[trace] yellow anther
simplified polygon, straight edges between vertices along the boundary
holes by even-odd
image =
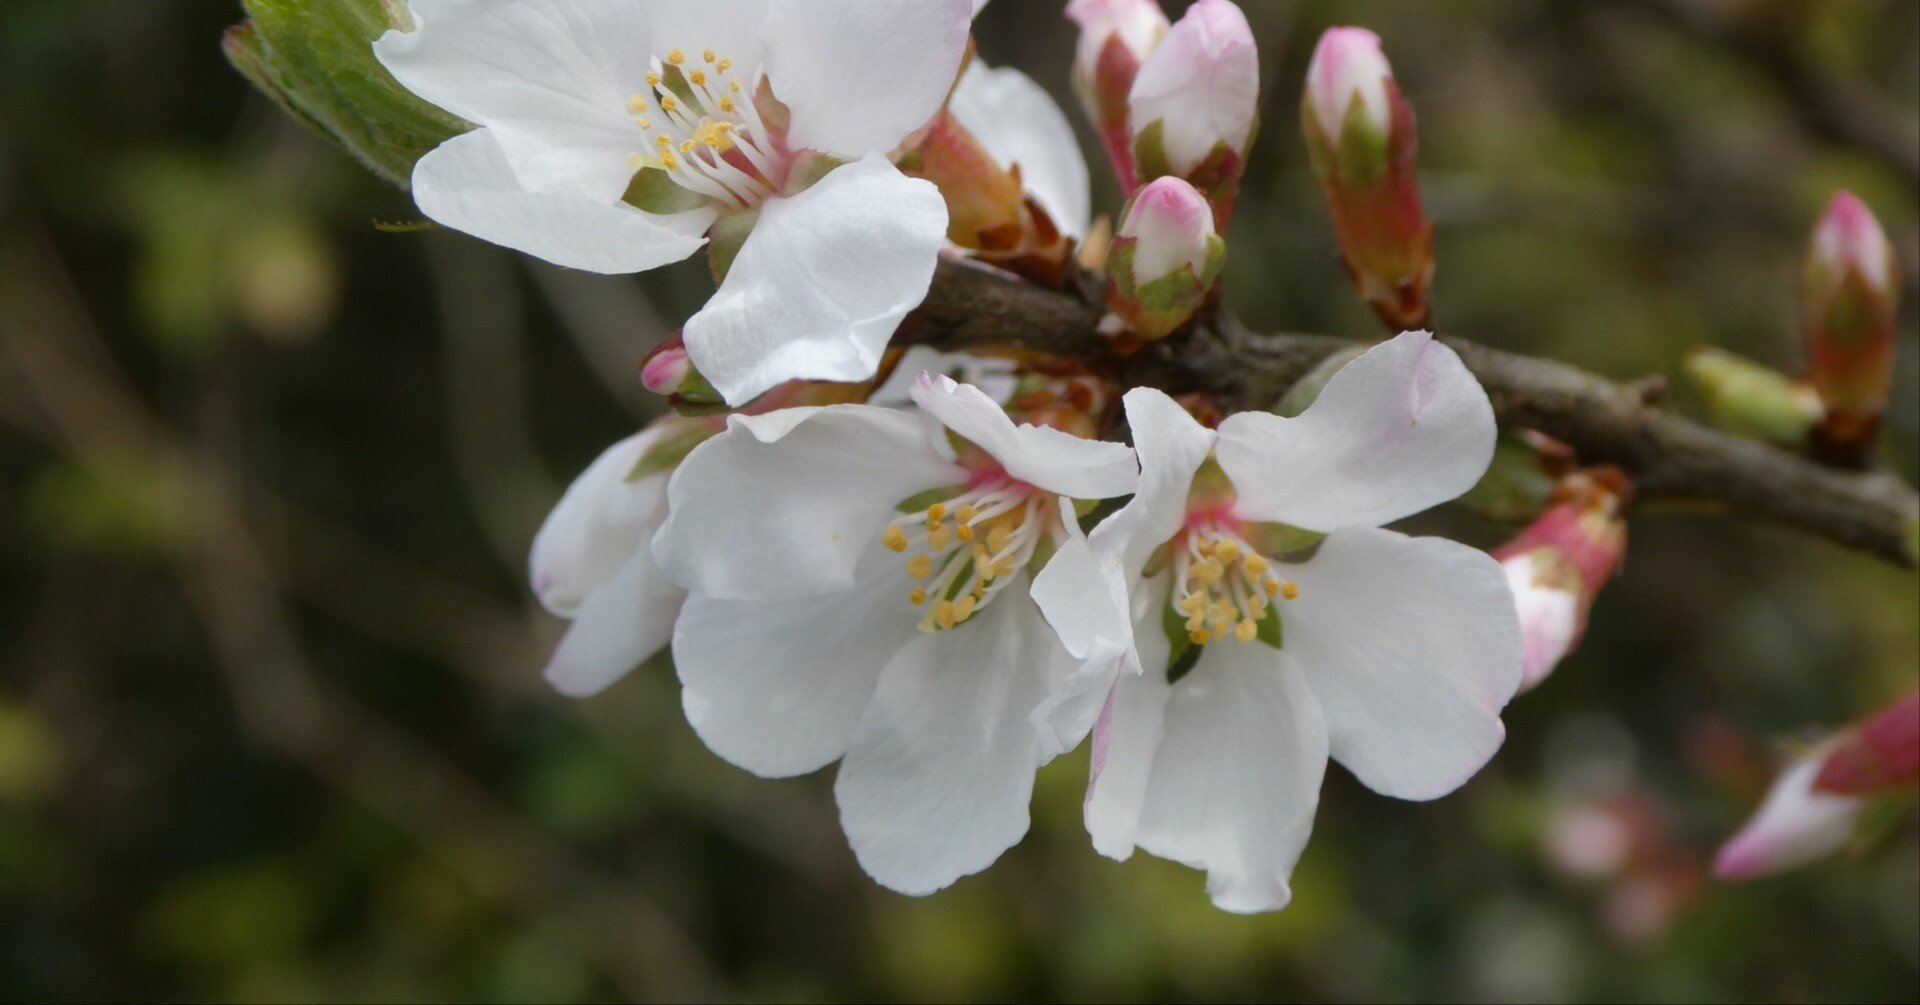
[[[711,48],[702,50],[703,60],[707,63],[711,64],[715,62],[717,57],[715,52]]]
[[[1298,599],[1302,590],[1297,583],[1289,581],[1283,584],[1281,588],[1281,592],[1286,599],[1290,601]]]
[[[1253,594],[1248,597],[1248,605],[1255,613],[1256,618],[1262,616],[1270,603],[1264,594]]]
[[[968,542],[972,541],[975,535],[973,526],[969,524],[959,524],[955,531],[956,535],[961,542]]]
[[[730,82],[729,87],[730,92],[735,93],[739,93],[741,90],[741,85],[737,80]]]
[[[1005,549],[1011,538],[1011,531],[1004,525],[996,525],[989,532],[987,538],[987,547],[990,552],[997,553]]]
[[[1190,631],[1189,635],[1190,641],[1196,645],[1207,645],[1211,638],[1210,633],[1203,628]]]
[[[970,594],[962,597],[954,606],[953,615],[955,623],[965,622],[974,614],[977,608],[978,601],[975,595]]]
[[[1258,633],[1258,626],[1254,620],[1242,621],[1235,631],[1235,636],[1238,641],[1244,643],[1253,641]]]
[[[679,169],[679,161],[678,156],[669,149],[662,152],[661,158],[663,166],[669,171],[673,171]]]
[[[1241,550],[1238,545],[1231,541],[1221,540],[1215,546],[1213,550],[1214,557],[1222,563],[1229,564],[1241,556]]]
[[[723,96],[719,104],[720,109],[726,113],[733,113],[737,110],[737,106],[731,97]]]
[[[956,624],[955,611],[955,606],[951,601],[941,600],[935,607],[934,617],[935,623],[940,629],[951,629]]]
[[[720,73],[724,74],[730,71],[733,65],[733,61],[729,58],[725,59],[721,59],[717,65],[717,68]]]
[[[1256,553],[1247,555],[1244,560],[1243,566],[1247,575],[1256,578],[1262,576],[1268,571],[1269,563],[1265,557]]]
[[[705,71],[701,70],[696,70],[689,74],[689,79],[692,84],[697,87],[705,86],[707,82],[707,77]]]
[[[661,104],[661,108],[665,111],[671,113],[678,109],[678,100],[674,97],[670,95],[662,97]]]
[[[697,146],[696,140],[691,139],[683,141],[680,145],[680,149],[682,153],[689,154],[693,153]]]
[[[955,515],[957,520],[963,523],[971,523],[978,515],[979,511],[974,507],[970,505],[962,505],[957,510]]]
[[[943,551],[950,545],[952,538],[952,528],[945,524],[931,524],[929,528],[929,546],[936,551]]]
[[[628,109],[631,114],[638,115],[643,114],[649,110],[650,104],[644,95],[635,94],[630,96],[628,104]]]
[[[1201,629],[1206,624],[1205,611],[1196,611],[1190,615],[1185,624],[1186,629],[1190,632]]]
[[[1235,618],[1235,609],[1223,601],[1213,603],[1206,611],[1208,620],[1216,625],[1231,623]]]
[[[935,503],[928,508],[927,515],[929,521],[936,522],[944,520],[947,514],[946,506],[942,503]]]
[[[679,66],[685,63],[686,59],[685,53],[681,50],[675,49],[670,51],[667,57],[668,63],[675,66]]]
[[[1191,571],[1193,578],[1204,584],[1211,584],[1220,580],[1224,575],[1224,568],[1212,559],[1193,564]]]
[[[672,144],[671,138],[665,135],[660,135],[655,137],[655,145],[660,149],[664,151],[670,148]]]
[[[917,579],[925,579],[933,574],[933,561],[931,557],[926,555],[917,555],[907,562],[907,569],[910,575]]]
[[[1013,563],[1011,559],[1003,559],[992,567],[992,573],[995,578],[1002,578],[1012,573],[1014,568]]]
[[[904,552],[908,546],[908,540],[905,534],[898,525],[890,525],[883,534],[882,539],[883,545],[896,552]]]
[[[1269,577],[1261,582],[1261,587],[1267,596],[1277,596],[1281,591],[1281,587],[1278,581]]]
[[[659,88],[664,81],[660,73],[650,71],[646,76],[646,81],[650,87]]]
[[[636,126],[644,130],[651,130],[651,122],[649,118],[641,117],[634,120]]]
[[[909,596],[910,601],[914,606],[922,605],[928,600],[928,595],[925,589],[917,587],[910,591]]]
[[[1179,599],[1176,603],[1176,609],[1185,614],[1191,614],[1201,609],[1206,603],[1205,594],[1191,593]]]

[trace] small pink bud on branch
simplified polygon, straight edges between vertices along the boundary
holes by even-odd
[[[1521,616],[1524,652],[1522,690],[1538,685],[1582,640],[1593,603],[1624,562],[1628,533],[1623,511],[1632,491],[1623,474],[1607,467],[1573,475],[1555,492],[1562,501],[1541,515],[1513,541],[1491,553],[1507,571]]]
[[[1428,295],[1433,275],[1432,228],[1421,206],[1416,165],[1418,143],[1414,111],[1401,94],[1375,33],[1359,28],[1332,28],[1323,35],[1310,62],[1302,105],[1303,128],[1311,162],[1321,181],[1347,268],[1359,291],[1392,331],[1427,327],[1430,314]]]
[[[1073,84],[1088,115],[1096,127],[1124,192],[1138,187],[1129,128],[1129,98],[1141,66],[1167,35],[1171,25],[1157,0],[1070,0],[1065,13],[1081,30],[1073,70]]]
[[[1173,28],[1140,68],[1129,97],[1129,129],[1137,177],[1146,182],[1162,176],[1180,177],[1207,195],[1220,230],[1230,218],[1245,166],[1245,159],[1257,130],[1260,89],[1258,48],[1243,11],[1228,0],[1199,0]]]
[[[1205,196],[1184,180],[1163,176],[1144,187],[1128,205],[1108,260],[1110,309],[1144,340],[1164,337],[1186,323],[1207,302],[1223,268],[1227,247],[1217,233],[1212,209]]]
[[[1843,467],[1862,468],[1869,466],[1879,424],[1891,387],[1898,294],[1896,253],[1876,218],[1861,200],[1848,191],[1836,194],[1811,238],[1803,279],[1804,332],[1808,351],[1808,378],[1825,404],[1826,416],[1814,435],[1815,452],[1824,460]]]

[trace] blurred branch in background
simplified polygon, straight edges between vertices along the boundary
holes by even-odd
[[[284,587],[241,513],[244,467],[234,435],[240,422],[231,383],[216,372],[203,390],[202,410],[211,442],[195,444],[164,428],[117,373],[63,269],[46,243],[17,238],[0,255],[7,264],[4,371],[46,419],[21,423],[23,433],[54,437],[85,458],[141,458],[178,502],[168,536],[177,573],[200,613],[236,707],[254,739],[277,749],[335,787],[388,815],[456,869],[472,855],[510,865],[472,876],[481,892],[518,907],[566,918],[581,943],[594,946],[606,972],[632,996],[657,1000],[708,999],[718,994],[716,979],[692,941],[642,895],[622,880],[575,858],[438,757],[430,748],[377,720],[314,672],[281,596]]]

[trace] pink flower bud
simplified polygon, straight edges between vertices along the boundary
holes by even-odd
[[[1920,777],[1920,690],[1915,690],[1878,712],[1842,736],[1822,764],[1815,786],[1819,792],[1847,795],[1862,795],[1911,787]]]
[[[1361,28],[1339,27],[1325,31],[1317,46],[1308,69],[1306,94],[1312,127],[1320,131],[1322,140],[1328,147],[1337,146],[1356,101],[1362,114],[1361,124],[1384,137],[1391,129],[1391,109],[1388,89],[1393,74],[1375,33]]]
[[[1128,205],[1109,257],[1109,307],[1139,336],[1149,339],[1163,337],[1187,322],[1206,302],[1224,264],[1226,246],[1216,231],[1213,209],[1205,196],[1185,180],[1164,176],[1145,186]]]
[[[1129,98],[1129,124],[1135,161],[1140,179],[1180,176],[1207,194],[1222,225],[1229,216],[1256,127],[1260,90],[1258,49],[1244,13],[1228,0],[1199,0],[1173,28],[1140,68]]]
[[[1828,414],[1815,437],[1815,448],[1827,461],[1862,468],[1869,462],[1879,422],[1890,392],[1895,346],[1895,326],[1898,303],[1897,266],[1894,249],[1871,211],[1852,192],[1838,192],[1812,235],[1804,273],[1804,325],[1808,351],[1808,379],[1819,393]]]
[[[1513,541],[1492,553],[1506,570],[1520,615],[1523,643],[1522,690],[1537,686],[1582,640],[1593,601],[1623,563],[1628,531],[1621,513],[1627,488],[1616,472],[1575,475],[1560,492],[1574,497],[1546,511]]]
[[[675,333],[650,353],[641,364],[641,384],[650,392],[669,397],[679,393],[694,372],[682,335]]]
[[[1081,29],[1073,72],[1074,85],[1089,116],[1097,127],[1124,190],[1137,187],[1128,123],[1128,99],[1142,64],[1168,34],[1170,23],[1156,0],[1070,0],[1065,13]]]
[[[1746,826],[1720,850],[1714,864],[1714,875],[1723,880],[1744,880],[1766,877],[1801,867],[1842,848],[1853,834],[1866,801],[1856,797],[1825,794],[1815,790],[1815,781],[1831,745],[1824,745],[1792,761],[1776,781],[1763,804]]]
[[[1360,28],[1333,28],[1322,36],[1311,62],[1302,103],[1303,128],[1311,162],[1320,179],[1347,268],[1358,290],[1392,331],[1428,326],[1427,296],[1433,274],[1432,229],[1421,206],[1416,166],[1417,132],[1413,110],[1402,96],[1376,35]]]

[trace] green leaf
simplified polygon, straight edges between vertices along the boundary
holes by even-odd
[[[390,29],[412,25],[404,6],[383,0],[243,0],[250,20],[227,33],[226,53],[233,66],[283,108],[342,147],[381,177],[404,188],[416,161],[428,151],[470,127],[466,123],[410,94],[373,57],[372,42]]]

